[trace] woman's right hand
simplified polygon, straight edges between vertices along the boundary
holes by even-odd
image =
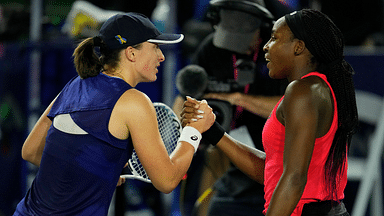
[[[213,112],[212,108],[209,106],[206,100],[198,101],[197,100],[187,96],[187,100],[185,101],[183,105],[183,109],[181,114],[182,120],[181,118],[182,125],[183,127],[187,126],[191,126],[195,128],[201,133],[202,133],[209,129],[213,124],[215,122],[216,116]]]

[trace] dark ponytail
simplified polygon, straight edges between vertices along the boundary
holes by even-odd
[[[73,55],[74,59],[74,62],[76,70],[79,76],[83,79],[96,76],[99,74],[103,66],[99,58],[94,49],[95,47],[95,40],[92,38],[87,38],[80,43],[74,51]]]
[[[108,64],[108,68],[116,68],[120,60],[120,56],[119,55],[122,49],[113,49],[115,50],[108,49],[103,41],[100,37],[94,37],[92,38],[88,38],[84,40],[78,45],[73,54],[75,67],[78,74],[82,79],[87,79],[85,78],[97,76],[100,72],[104,70],[104,66]],[[100,56],[95,52],[95,47],[100,47]]]

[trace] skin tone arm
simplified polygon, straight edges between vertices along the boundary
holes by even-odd
[[[260,116],[264,118],[268,118],[271,112],[281,97],[282,96],[270,96],[252,95],[248,95],[243,93],[237,92],[233,93],[209,93],[203,96],[206,98],[217,99],[227,101],[233,105],[236,105],[241,107],[248,111]]]
[[[227,156],[240,170],[246,174],[251,178],[261,184],[265,183],[264,182],[265,155],[265,153],[255,148],[250,147],[232,138],[226,133],[221,140],[217,143],[216,147],[223,151]]]
[[[204,95],[204,98],[209,99],[216,99],[226,101],[228,101],[230,104],[240,106],[246,110],[267,119],[275,106],[282,96],[270,96],[252,95],[248,95],[238,92],[232,93],[209,93]],[[182,106],[185,100],[181,96],[177,96],[175,100],[172,108],[176,114],[176,115],[180,116],[182,110]]]
[[[23,145],[22,150],[22,158],[27,161],[37,166],[40,166],[41,159],[42,155],[45,145],[45,140],[48,130],[51,126],[52,122],[47,116],[50,111],[53,104],[55,100],[48,106],[48,107],[41,116],[28,136]]]
[[[238,168],[247,175],[261,184],[263,184],[264,178],[265,157],[265,153],[255,148],[253,148],[239,142],[232,138],[226,133],[217,144],[216,147],[221,149]],[[184,102],[184,108],[182,112],[182,120],[184,125],[191,122],[191,118],[195,115],[197,111],[199,102],[194,99],[188,98],[188,100]]]
[[[151,180],[153,185],[160,191],[166,193],[170,193],[179,183],[187,171],[194,155],[194,149],[192,145],[184,141],[180,143],[172,154],[170,159],[167,153],[160,135],[157,122],[155,110],[151,101],[146,95],[134,89],[130,89],[121,96],[112,113],[109,127],[112,134],[113,135],[122,139],[127,138],[130,133],[136,152],[139,158]],[[214,123],[215,117],[211,109],[206,103],[202,103],[199,109],[204,110],[203,118],[196,122],[192,122],[187,126],[192,126],[202,133],[206,130]]]

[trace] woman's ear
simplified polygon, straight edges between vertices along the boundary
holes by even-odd
[[[305,44],[303,40],[298,40],[295,45],[294,50],[294,54],[297,56],[303,53],[305,49]]]
[[[132,47],[130,46],[126,48],[125,51],[126,58],[133,62],[136,60],[135,51],[136,50]]]

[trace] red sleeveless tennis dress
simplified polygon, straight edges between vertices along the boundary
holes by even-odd
[[[338,113],[336,99],[333,90],[327,80],[326,75],[316,72],[312,72],[302,77],[303,78],[310,76],[317,76],[323,79],[328,85],[332,93],[334,101],[334,113],[332,125],[327,133],[322,137],[316,139],[312,157],[308,172],[307,183],[302,196],[297,206],[291,215],[297,216],[301,215],[304,204],[314,202],[330,200],[331,195],[326,189],[324,166],[338,126]],[[284,97],[283,96],[273,110],[264,127],[262,136],[263,144],[266,154],[264,181],[265,200],[266,200],[263,213],[266,214],[271,199],[276,186],[283,172],[283,157],[285,138],[285,127],[278,120],[276,116],[276,110]],[[342,173],[338,177],[337,198],[332,195],[334,201],[340,200],[344,198],[344,191],[347,181],[347,160],[344,165]]]

